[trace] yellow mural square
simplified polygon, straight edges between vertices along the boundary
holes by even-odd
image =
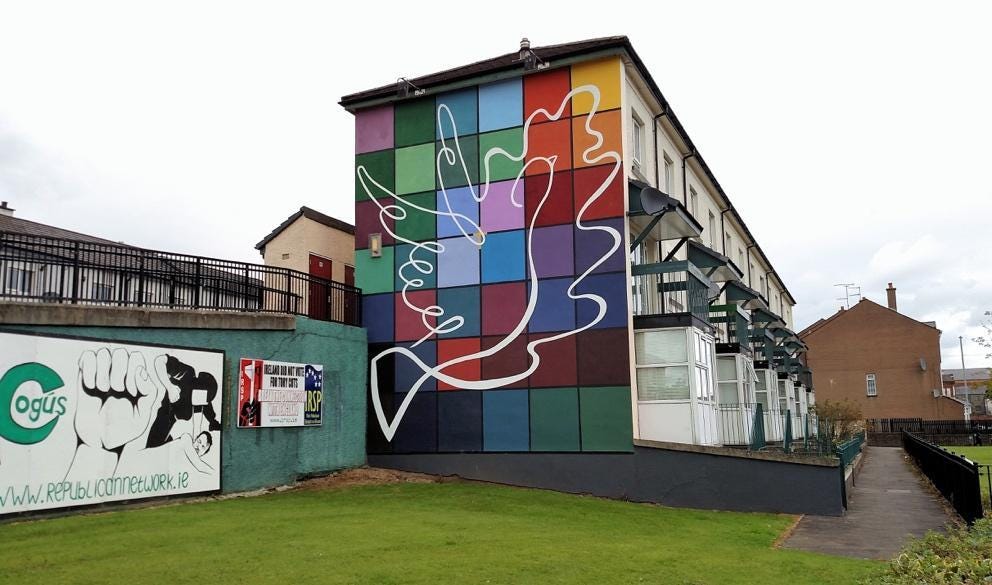
[[[621,84],[621,60],[616,56],[603,59],[575,64],[571,66],[571,85],[573,89],[585,85],[594,85],[599,88],[600,96],[599,111],[617,108],[621,106],[622,89]],[[573,97],[572,110],[573,116],[590,112],[593,106],[593,96],[588,93],[582,93]]]

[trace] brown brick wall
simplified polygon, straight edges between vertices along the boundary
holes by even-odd
[[[865,300],[804,335],[802,340],[810,347],[806,358],[813,373],[817,401],[849,399],[860,404],[864,418],[888,418],[963,419],[963,406],[947,398],[933,398],[933,391],[941,387],[939,330],[911,319],[871,301]],[[875,373],[878,395],[874,397],[867,397],[866,378],[867,373]],[[921,370],[920,357],[926,361],[926,371]]]

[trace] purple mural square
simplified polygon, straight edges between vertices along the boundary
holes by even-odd
[[[542,278],[573,275],[573,229],[571,225],[556,226],[534,229],[530,243],[534,261],[534,269],[538,278]]]
[[[480,249],[472,239],[463,237],[457,237],[437,241],[445,248],[438,256],[437,263],[437,284],[438,288],[468,285],[478,285],[480,281]]]
[[[504,231],[520,229],[524,228],[524,181],[518,182],[514,193],[514,180],[490,183],[485,199],[481,202],[481,227],[486,232]],[[519,205],[514,205],[514,200]],[[479,187],[481,191],[485,187]]]
[[[394,118],[392,105],[367,109],[357,112],[355,118],[355,153],[359,154],[393,148],[394,144]]]
[[[582,274],[591,266],[605,255],[614,243],[613,234],[600,230],[581,230],[575,226],[574,237],[576,275]],[[624,271],[626,259],[623,242],[624,219],[619,218],[615,219],[582,222],[585,227],[608,227],[614,229],[620,238],[620,243],[616,250],[593,271],[593,273]]]
[[[619,327],[626,327],[628,318],[627,303],[628,285],[625,273],[614,273],[590,275],[578,283],[575,290],[577,295],[585,294],[594,295],[602,298],[606,306],[605,314],[600,319],[599,312],[599,306],[593,299],[581,298],[576,300],[577,314],[576,325],[582,327],[594,322],[592,329]]]

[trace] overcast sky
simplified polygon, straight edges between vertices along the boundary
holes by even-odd
[[[523,35],[536,46],[626,33],[714,172],[796,298],[798,329],[840,308],[838,282],[856,282],[865,296],[884,304],[886,282],[896,283],[901,311],[919,320],[935,320],[943,331],[944,367],[960,367],[957,338],[979,335],[983,311],[992,310],[992,74],[992,2],[931,2],[729,3],[653,2],[648,12],[632,4],[611,5],[549,2],[491,5],[485,14],[465,3],[351,4],[370,12],[348,14],[340,3],[138,3],[0,1],[0,195],[23,217],[140,246],[260,262],[253,245],[302,204],[352,221],[353,117],[336,104],[341,95],[516,50]],[[992,362],[971,342],[965,350],[968,367]]]

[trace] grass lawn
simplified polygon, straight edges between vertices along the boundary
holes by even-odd
[[[111,512],[0,525],[0,584],[215,584],[448,583],[610,584],[615,583],[686,584],[852,584],[881,564],[773,548],[773,542],[794,520],[789,516],[675,509],[485,484],[457,483],[399,484],[290,491],[257,497]]]
[[[975,462],[985,465],[992,465],[992,446],[944,446],[944,448],[952,452],[963,456]],[[987,475],[991,470],[983,468],[980,471],[980,481],[983,497],[987,506],[990,501],[990,496],[989,481]]]

